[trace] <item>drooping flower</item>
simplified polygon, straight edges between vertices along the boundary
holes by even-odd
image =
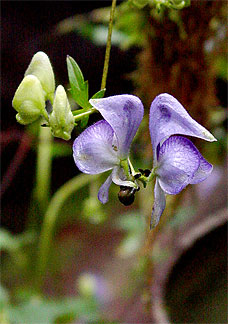
[[[196,184],[206,179],[212,171],[213,167],[210,163],[205,160],[198,150],[189,139],[181,136],[172,136],[175,135],[184,135],[197,137],[209,141],[216,141],[215,137],[206,129],[194,120],[190,116],[182,105],[172,96],[168,94],[161,94],[155,98],[150,107],[149,126],[153,151],[153,172],[156,176],[154,192],[154,203],[151,220],[151,227],[155,227],[158,223],[161,215],[165,208],[166,202],[165,195],[170,194],[172,195],[177,194],[189,184]]]
[[[144,111],[142,103],[138,97],[131,95],[118,95],[100,99],[91,99],[90,102],[94,108],[95,108],[100,112],[104,119],[89,127],[78,136],[74,142],[73,147],[73,155],[76,165],[79,169],[81,171],[88,174],[96,174],[111,170],[113,170],[104,183],[100,188],[98,195],[98,199],[103,203],[108,202],[108,194],[109,188],[112,182],[120,186],[124,186],[137,188],[137,185],[133,182],[128,180],[126,175],[122,167],[123,163],[127,161],[129,155],[130,147],[132,141],[142,120]]]

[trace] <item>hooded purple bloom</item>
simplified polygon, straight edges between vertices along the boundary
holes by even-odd
[[[153,150],[154,168],[153,170],[156,175],[156,181],[154,191],[154,203],[151,221],[151,227],[154,227],[158,224],[160,217],[164,210],[166,205],[165,194],[177,194],[189,184],[196,184],[206,179],[212,171],[213,166],[206,161],[190,140],[181,136],[171,136],[177,134],[197,137],[209,141],[216,141],[213,135],[202,126],[192,119],[183,106],[172,96],[168,94],[161,94],[154,99],[151,105],[150,109],[149,126]]]
[[[102,203],[106,203],[108,200],[108,192],[112,181],[119,186],[124,186],[135,187],[136,184],[127,180],[120,165],[122,160],[126,160],[128,157],[131,143],[142,120],[144,111],[142,103],[138,97],[131,95],[118,95],[100,99],[91,99],[90,102],[94,108],[95,108],[100,112],[104,119],[89,127],[78,136],[74,142],[73,147],[73,154],[75,162],[80,171],[89,174],[96,174],[111,170],[112,172],[101,187],[98,194],[98,198]]]

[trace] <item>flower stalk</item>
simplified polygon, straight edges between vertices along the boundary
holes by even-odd
[[[39,134],[39,139],[37,151],[37,156],[36,181],[35,196],[39,204],[41,213],[44,213],[46,209],[49,202],[50,194],[51,172],[51,166],[52,162],[51,149],[53,138],[49,127],[40,127]]]
[[[116,5],[116,0],[113,0],[112,3],[112,7],[111,7],[109,24],[107,42],[105,56],[103,71],[102,79],[101,84],[101,89],[107,88],[106,87],[106,83],[108,71],[110,55],[111,45],[112,30],[113,26],[114,16]]]

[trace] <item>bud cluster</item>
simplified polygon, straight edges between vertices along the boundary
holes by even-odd
[[[23,79],[15,93],[12,104],[15,109],[18,113],[16,116],[17,121],[22,124],[25,125],[29,124],[41,118],[45,118],[47,124],[51,129],[53,136],[69,140],[71,137],[71,133],[74,127],[74,119],[64,87],[59,85],[55,91],[55,82],[54,73],[49,58],[45,53],[40,51],[34,55],[26,71]],[[52,104],[53,108],[49,115],[46,109],[46,102],[48,101]]]

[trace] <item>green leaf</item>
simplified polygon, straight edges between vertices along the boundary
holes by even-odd
[[[88,81],[84,81],[84,78],[82,73],[78,65],[74,59],[68,55],[67,60],[67,65],[69,80],[71,88],[70,91],[73,98],[75,100],[78,105],[84,108],[89,108],[91,107],[88,101]]]
[[[97,92],[93,95],[91,99],[98,99],[103,98],[106,90],[105,88],[103,89],[102,89]]]
[[[84,78],[82,72],[79,67],[75,60],[72,57],[68,56],[67,57],[67,66],[70,79],[72,79],[72,81],[74,81],[75,86],[79,89],[84,89]]]

